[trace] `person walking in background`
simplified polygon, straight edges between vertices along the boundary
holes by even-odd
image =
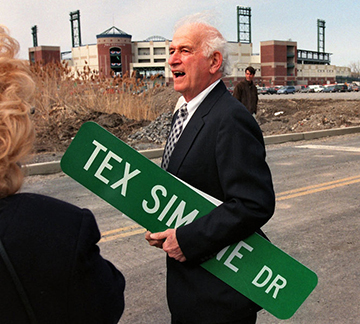
[[[23,323],[54,324],[72,323],[77,324],[116,324],[123,313],[125,280],[122,274],[108,261],[102,258],[97,243],[100,239],[100,233],[93,215],[89,210],[80,208],[62,201],[41,195],[29,193],[18,193],[23,181],[23,171],[19,163],[30,153],[34,139],[34,129],[29,116],[34,86],[26,63],[16,58],[19,47],[18,43],[11,37],[4,26],[0,26],[0,288],[0,323],[5,324]]]
[[[257,89],[253,82],[256,70],[252,66],[248,66],[245,71],[245,79],[237,84],[234,89],[233,96],[241,102],[255,118],[257,111],[258,96]]]
[[[163,249],[167,254],[167,297],[173,324],[194,323],[198,324],[225,323],[234,323],[248,324],[256,322],[257,312],[260,307],[200,266],[202,263],[212,258],[225,247],[244,239],[256,232],[262,234],[260,227],[268,221],[274,212],[275,199],[271,174],[265,159],[265,148],[261,130],[244,106],[230,94],[221,78],[230,71],[226,41],[218,30],[208,23],[200,13],[186,18],[177,25],[170,48],[169,65],[173,75],[175,90],[182,94],[183,102],[174,115],[172,127],[164,152],[162,166],[166,170],[192,186],[224,202],[208,214],[184,226],[158,233],[146,232],[145,237],[151,245]]]

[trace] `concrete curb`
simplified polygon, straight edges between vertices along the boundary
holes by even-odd
[[[54,174],[55,173],[62,172],[60,165],[60,161],[53,161],[51,162],[47,162],[39,163],[24,165],[25,172],[25,176]],[[162,157],[163,149],[164,148],[159,148],[161,149],[152,149],[139,151],[139,154],[140,153],[149,159],[153,159]]]
[[[354,127],[350,127],[317,131],[279,135],[266,136],[264,137],[265,145],[275,144],[279,144],[292,141],[308,140],[332,136],[337,136],[358,133],[360,132],[360,126],[356,126]],[[57,173],[62,171],[60,165],[60,161],[55,161],[51,162],[40,163],[25,165],[24,167],[26,170],[26,176],[39,175],[44,175]],[[163,148],[158,149],[154,149],[138,151],[143,155],[149,159],[162,158]]]
[[[278,144],[293,141],[308,140],[332,136],[337,136],[351,134],[360,132],[360,126],[355,126],[353,127],[347,127],[334,129],[315,131],[300,133],[296,133],[280,135],[265,136],[264,139],[266,145],[273,144]]]

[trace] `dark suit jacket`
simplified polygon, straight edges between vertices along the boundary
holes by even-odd
[[[124,309],[124,299],[123,295],[125,283],[124,277],[112,264],[101,257],[97,243],[101,237],[94,217],[91,212],[52,198],[34,194],[17,194],[0,200],[0,236],[8,255],[27,294],[39,324],[62,324],[117,323]],[[0,257],[0,324],[29,323],[27,315],[9,273]]]
[[[180,247],[188,260],[182,263],[168,257],[168,286],[167,291],[169,307],[175,319],[185,323],[220,323],[238,320],[258,310],[258,306],[202,268],[200,263],[214,256],[224,247],[244,239],[258,230],[273,214],[275,203],[271,174],[265,159],[265,149],[262,133],[255,120],[243,105],[228,92],[222,80],[209,94],[200,105],[184,130],[172,154],[167,171],[193,186],[224,202],[210,213],[191,223],[177,229],[177,237]]]

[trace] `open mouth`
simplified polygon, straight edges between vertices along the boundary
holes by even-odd
[[[176,78],[180,77],[185,76],[185,73],[183,72],[182,72],[177,71],[173,72],[174,77]]]

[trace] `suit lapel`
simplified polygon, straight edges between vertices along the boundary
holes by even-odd
[[[204,118],[213,108],[220,97],[226,90],[226,88],[222,80],[215,87],[207,96],[197,109],[189,122],[183,132],[181,136],[176,145],[169,162],[168,171],[173,174],[176,175],[186,156],[196,138],[206,122],[206,118]]]

